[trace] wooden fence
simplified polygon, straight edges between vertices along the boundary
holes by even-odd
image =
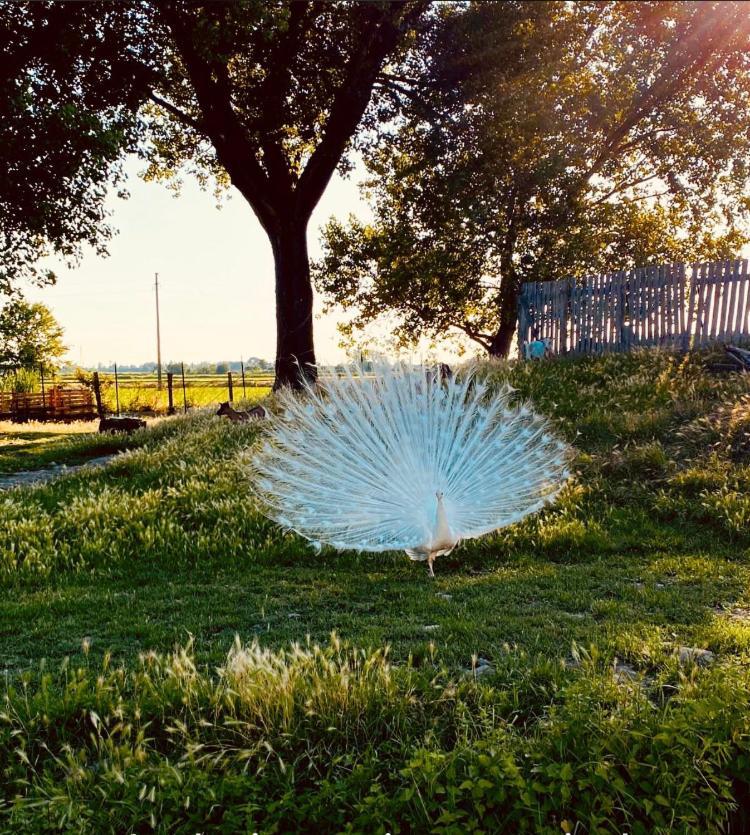
[[[8,419],[18,422],[33,420],[46,421],[63,421],[88,420],[97,417],[97,412],[90,389],[81,387],[73,388],[54,387],[43,393],[18,393],[0,392],[0,419]]]
[[[686,350],[716,342],[729,342],[750,338],[750,279],[747,260],[738,259],[688,265],[680,264],[657,266],[588,277],[579,281],[571,279],[523,284],[519,298],[518,325],[519,346],[533,339],[549,339],[553,353],[576,354],[624,351],[636,346],[662,346]]]

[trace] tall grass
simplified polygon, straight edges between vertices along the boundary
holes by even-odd
[[[743,618],[750,578],[748,407],[750,384],[747,375],[714,376],[704,370],[705,357],[646,353],[520,365],[486,364],[479,371],[492,382],[510,381],[520,397],[530,398],[577,448],[576,477],[554,506],[524,522],[453,552],[431,586],[402,558],[312,553],[300,539],[275,527],[256,511],[250,495],[247,463],[262,427],[228,424],[205,412],[164,421],[103,470],[0,496],[0,606],[20,614],[60,612],[80,637],[94,621],[88,605],[63,596],[94,587],[155,601],[154,608],[113,623],[78,665],[20,665],[10,670],[0,720],[1,827],[6,831],[165,832],[694,832],[744,831],[750,784],[750,625]],[[261,636],[250,643],[237,640],[217,669],[202,656],[201,642],[219,626],[203,608],[227,596],[235,583],[247,584],[230,602],[232,628]],[[98,645],[129,639],[139,617],[164,624],[159,651],[113,660]],[[328,608],[355,642],[286,642],[302,618],[329,623]],[[717,654],[706,669],[680,656],[679,647],[688,640]],[[480,677],[469,669],[471,652],[490,646],[491,670]],[[170,653],[178,623],[197,640]],[[289,608],[274,603],[273,592],[291,587]],[[1,646],[16,646],[7,622]]]
[[[0,763],[5,791],[0,816],[13,831],[132,832],[258,831],[395,832],[581,831],[616,832],[718,831],[737,810],[736,795],[747,794],[750,741],[750,674],[737,668],[682,672],[673,664],[664,666],[649,686],[623,686],[596,656],[584,656],[582,673],[574,675],[540,660],[518,659],[485,685],[470,679],[457,682],[437,667],[431,671],[391,667],[386,651],[361,652],[335,639],[326,647],[296,645],[277,654],[237,641],[215,677],[198,669],[188,646],[167,656],[145,655],[135,668],[84,668],[28,678],[8,691],[0,716]]]

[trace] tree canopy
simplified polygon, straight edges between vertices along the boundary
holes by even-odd
[[[46,371],[52,369],[68,349],[63,343],[63,330],[49,309],[43,303],[32,303],[20,298],[13,298],[0,309],[0,365],[16,369],[37,370],[42,366]]]
[[[407,45],[427,3],[419,0],[373,2],[297,2],[253,0],[202,3],[189,0],[129,0],[119,3],[6,3],[0,4],[0,30],[6,58],[1,82],[7,97],[0,122],[0,155],[10,161],[13,176],[0,188],[0,207],[8,217],[0,242],[5,283],[34,269],[35,258],[47,247],[73,257],[84,242],[103,248],[109,235],[103,204],[107,186],[118,182],[122,154],[132,150],[147,159],[147,177],[175,180],[183,170],[221,186],[231,182],[249,202],[272,243],[276,268],[277,334],[277,384],[295,383],[300,370],[313,375],[312,298],[306,240],[307,222],[364,116],[387,59],[396,60],[399,49]]]
[[[515,326],[517,293],[521,282],[573,276],[657,262],[732,255],[746,241],[748,162],[750,147],[750,14],[745,4],[732,2],[510,2],[441,8],[424,49],[413,52],[399,79],[391,129],[364,148],[370,177],[365,187],[375,214],[372,223],[331,221],[326,228],[324,256],[314,269],[315,280],[331,305],[341,305],[350,312],[349,332],[360,333],[385,312],[397,318],[396,337],[404,345],[454,329],[465,334],[492,354],[506,354]]]
[[[39,258],[52,252],[73,261],[86,243],[103,254],[113,229],[107,223],[104,200],[109,188],[120,184],[120,162],[123,152],[135,150],[138,138],[137,110],[146,90],[128,56],[127,41],[135,24],[136,12],[125,4],[110,4],[106,37],[102,36],[98,4],[58,3],[21,3],[0,1],[0,162],[4,170],[0,182],[0,294],[10,294],[23,278],[42,283],[54,280],[52,272],[38,268]]]

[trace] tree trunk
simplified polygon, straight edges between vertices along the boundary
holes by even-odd
[[[517,281],[508,279],[502,288],[500,302],[500,323],[498,329],[494,335],[488,349],[489,355],[493,357],[507,357],[517,327],[518,285]]]
[[[500,325],[497,331],[494,335],[488,349],[490,357],[507,357],[516,328],[516,319],[508,320],[502,317]]]
[[[287,386],[300,389],[303,376],[310,380],[316,379],[317,373],[313,339],[313,298],[306,238],[306,220],[289,220],[274,234],[270,234],[275,264],[277,342],[274,390]]]

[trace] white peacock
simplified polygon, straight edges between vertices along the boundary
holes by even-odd
[[[294,530],[317,545],[371,552],[403,550],[414,560],[426,560],[431,577],[435,558],[448,553],[462,540],[479,537],[520,520],[554,499],[567,479],[571,448],[554,434],[547,420],[524,405],[511,405],[512,388],[490,389],[470,373],[442,380],[423,367],[382,364],[370,378],[358,366],[340,375],[323,376],[300,395],[288,390],[279,393],[279,411],[271,420],[266,442],[254,462],[254,486],[266,514],[283,527]]]

